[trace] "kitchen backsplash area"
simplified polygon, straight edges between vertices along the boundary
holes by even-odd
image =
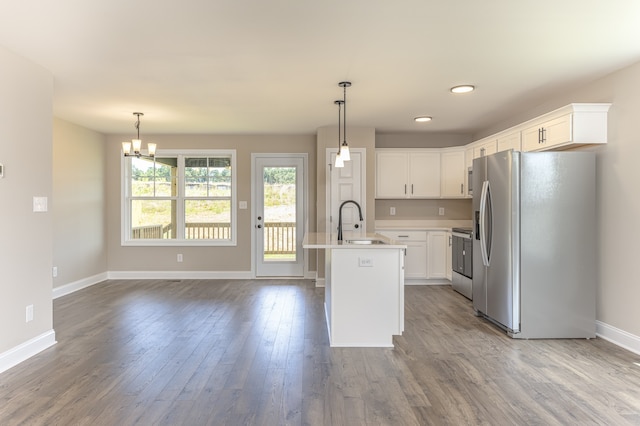
[[[413,199],[409,200],[401,199],[376,199],[375,204],[375,220],[472,220],[472,199]],[[443,209],[444,214],[440,215],[440,209]],[[395,210],[395,214],[392,214],[392,210]]]

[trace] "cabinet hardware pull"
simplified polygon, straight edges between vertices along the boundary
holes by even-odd
[[[542,131],[542,143],[546,143],[546,130],[543,126]]]
[[[398,238],[407,238],[410,236],[406,235],[398,235]]]
[[[411,184],[411,194],[415,193],[414,192],[414,188],[413,190],[414,186],[415,185]]]
[[[404,193],[407,194],[407,184],[405,184],[404,187]]]
[[[461,195],[464,194],[464,185],[462,182],[460,185],[461,190],[460,188],[460,191]]]
[[[538,131],[538,142],[539,144],[542,143],[542,128],[539,128]]]

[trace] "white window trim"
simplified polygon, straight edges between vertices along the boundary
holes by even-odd
[[[143,240],[130,238],[131,221],[127,196],[130,180],[128,162],[128,158],[121,154],[121,195],[120,199],[121,205],[121,246],[151,246],[155,247],[164,246],[237,246],[237,182],[236,149],[193,149],[187,150],[163,149],[156,152],[156,157],[178,157],[178,163],[184,164],[181,158],[189,156],[214,156],[229,155],[231,159],[231,167],[232,171],[231,178],[231,240],[199,240],[155,239]],[[181,214],[183,209],[182,202],[186,199],[183,194],[184,186],[184,177],[182,171],[179,172],[177,186],[180,187],[177,206],[177,214]]]

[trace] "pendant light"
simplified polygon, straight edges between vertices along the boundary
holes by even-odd
[[[345,102],[341,100],[337,100],[333,102],[338,106],[338,150],[335,161],[335,167],[340,168],[344,167],[344,159],[341,154],[342,154],[341,149],[341,106]]]
[[[125,157],[134,156],[138,158],[154,158],[155,156],[157,145],[154,143],[147,143],[148,151],[148,155],[141,154],[141,146],[142,142],[140,138],[140,117],[145,114],[141,112],[135,112],[132,114],[138,117],[135,123],[135,126],[137,130],[137,138],[132,140],[131,142],[122,142],[122,146],[123,152]]]
[[[347,143],[346,132],[346,88],[351,86],[352,83],[348,81],[343,81],[339,83],[339,87],[343,87],[343,106],[344,104],[343,113],[343,141],[339,151],[341,155],[343,161],[350,161],[350,154],[349,147]]]

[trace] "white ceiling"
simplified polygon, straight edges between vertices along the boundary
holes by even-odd
[[[547,95],[585,83],[640,60],[640,1],[636,0],[261,0],[57,0],[0,1],[0,44],[50,70],[54,76],[54,116],[105,133],[134,133],[132,111],[144,111],[140,133],[314,133],[318,127],[337,124],[337,108],[332,101],[343,97],[339,82],[348,79],[354,84],[347,91],[347,118],[349,125],[370,126],[383,133],[410,132],[470,133],[539,104]],[[452,95],[447,89],[461,83],[475,84],[478,90],[468,95]],[[429,124],[413,123],[414,116],[431,115],[435,119]]]

